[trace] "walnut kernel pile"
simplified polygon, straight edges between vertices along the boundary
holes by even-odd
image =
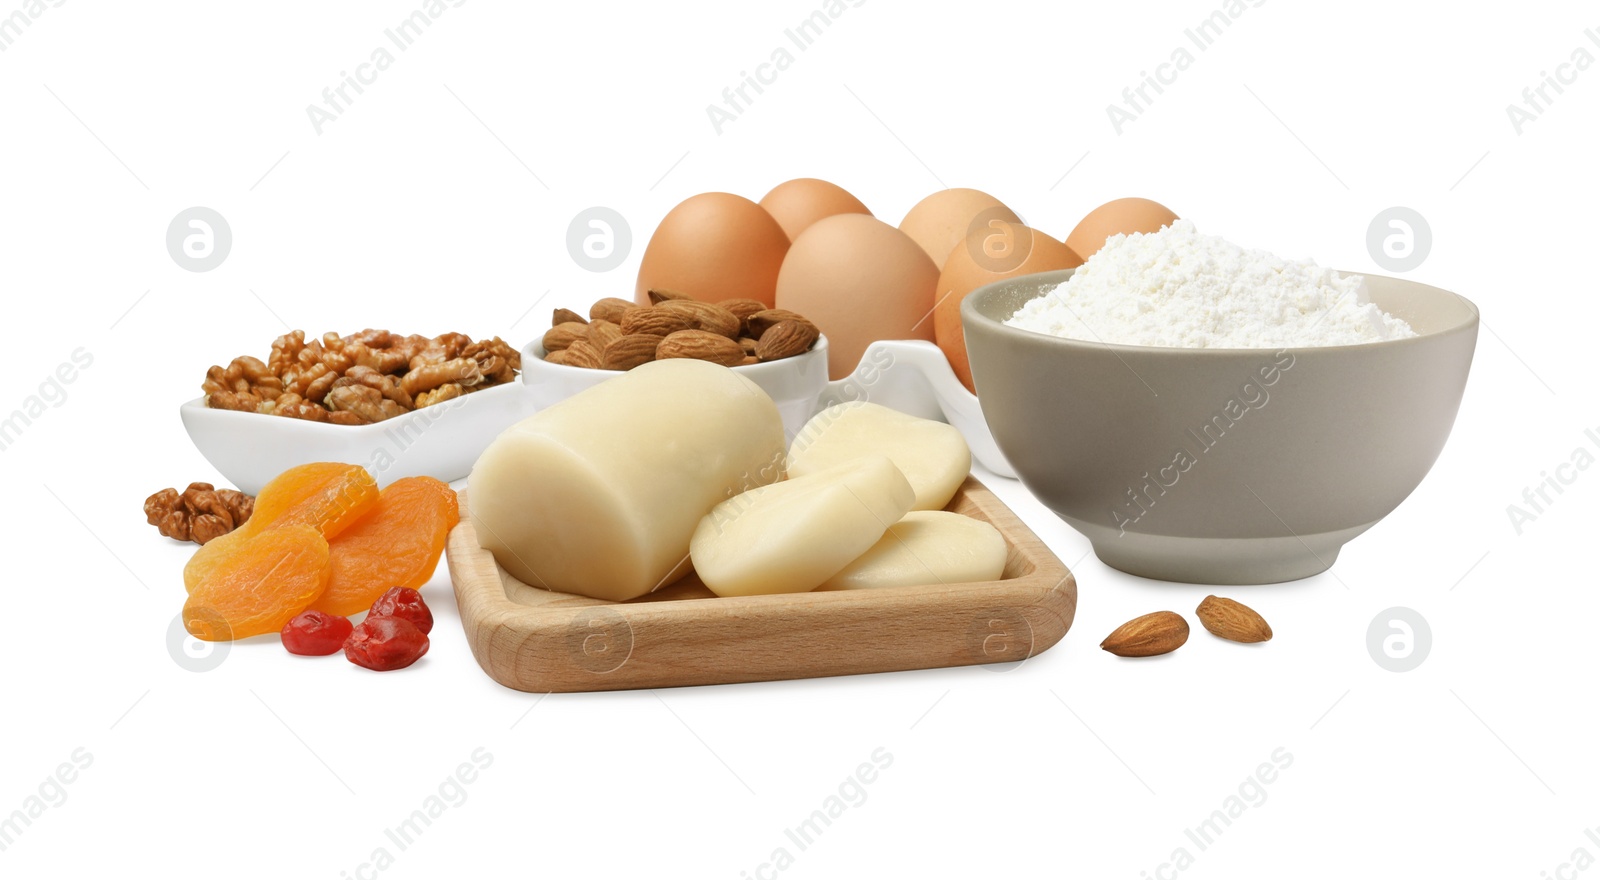
[[[431,338],[370,329],[342,337],[330,332],[308,342],[303,331],[296,330],[275,340],[267,363],[251,356],[236,357],[227,367],[211,366],[202,385],[208,407],[284,416],[345,425],[371,424],[514,380],[521,366],[519,352],[497,337],[476,342],[462,333],[448,333]]]
[[[151,495],[143,502],[148,524],[157,526],[162,535],[180,541],[192,541],[202,545],[244,524],[253,513],[254,497],[232,489],[215,489],[211,483],[193,482],[181,494],[173,488],[166,488]]]
[[[733,368],[792,357],[811,350],[821,336],[814,323],[791,311],[770,308],[753,299],[729,299],[715,304],[696,300],[684,294],[660,289],[647,292],[652,305],[644,306],[618,298],[604,298],[591,307],[589,320],[564,307],[553,311],[552,328],[543,335],[544,361],[572,366],[624,371],[650,361],[671,358],[696,358]]]

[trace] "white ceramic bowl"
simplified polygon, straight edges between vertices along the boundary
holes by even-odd
[[[853,374],[839,381],[827,382],[825,336],[810,353],[776,362],[734,368],[760,385],[778,404],[789,439],[821,408],[848,401],[867,400],[917,417],[946,421],[962,432],[977,461],[997,475],[1014,478],[1015,474],[993,440],[976,397],[959,382],[940,348],[930,342],[889,340],[871,343]],[[538,340],[523,348],[523,381],[537,390],[535,400],[541,409],[618,374],[611,372],[543,362],[544,349]]]
[[[776,403],[782,418],[787,438],[791,440],[816,411],[817,401],[828,383],[827,340],[825,336],[820,338],[811,351],[781,360],[731,368],[760,386]],[[548,363],[544,358],[545,352],[541,340],[536,340],[522,349],[522,380],[528,387],[536,408],[542,409],[607,380],[619,376],[622,372]]]
[[[233,486],[255,495],[266,482],[291,467],[311,462],[333,461],[364,465],[382,486],[402,477],[425,475],[448,481],[465,478],[483,450],[502,430],[537,411],[535,396],[521,382],[511,382],[378,423],[360,426],[333,425],[271,415],[211,409],[202,398],[183,404],[179,410],[185,427],[198,450]]]
[[[977,397],[960,383],[941,350],[934,343],[910,340],[889,340],[870,343],[855,371],[847,378],[829,383],[818,403],[819,408],[849,401],[866,400],[918,417],[945,421],[958,429],[965,438],[975,458],[984,466],[999,476],[1015,478],[1015,474],[996,444],[985,420]]]

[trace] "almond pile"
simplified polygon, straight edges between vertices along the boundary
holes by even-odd
[[[779,360],[810,351],[821,335],[817,326],[803,316],[786,310],[769,308],[754,299],[732,299],[713,304],[696,300],[671,290],[651,290],[649,307],[616,297],[601,299],[591,307],[588,319],[566,308],[554,309],[551,328],[542,338],[546,362],[598,369],[627,370],[653,360],[673,358],[694,358],[732,367]]]

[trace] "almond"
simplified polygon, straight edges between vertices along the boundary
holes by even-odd
[[[752,355],[744,358],[739,365],[742,366],[747,366],[760,363],[760,359]]]
[[[763,333],[757,344],[755,355],[762,361],[772,361],[794,356],[810,350],[819,338],[819,332],[816,326],[807,321],[789,321],[775,323]]]
[[[602,364],[600,351],[586,340],[578,340],[570,345],[565,351],[566,358],[565,363],[572,366],[583,367],[594,369],[601,368]]]
[[[795,321],[810,324],[809,320],[790,310],[776,309],[766,309],[750,315],[746,320],[749,331],[748,335],[760,339],[770,327],[783,321]]]
[[[655,359],[657,347],[664,337],[650,334],[619,335],[602,350],[602,368],[609,370],[628,370]]]
[[[588,324],[586,339],[598,350],[603,352],[606,346],[623,335],[619,325],[604,319],[597,319]]]
[[[1196,609],[1196,615],[1207,630],[1218,637],[1236,642],[1251,643],[1269,641],[1273,634],[1271,628],[1259,614],[1248,606],[1230,599],[1209,595]]]
[[[587,323],[567,322],[555,326],[545,333],[542,339],[542,345],[547,353],[567,349],[572,343],[586,338],[588,330]]]
[[[693,316],[683,311],[669,311],[660,306],[636,308],[624,314],[619,324],[624,335],[645,334],[664,336],[683,330],[696,329]]]
[[[759,341],[750,337],[742,337],[737,340],[747,355],[754,356],[756,352],[756,347]]]
[[[688,329],[697,329],[715,333],[736,340],[740,335],[741,321],[733,312],[714,304],[691,300],[675,300],[662,303],[654,307],[670,314],[686,316],[690,322]]]
[[[566,365],[568,363],[567,356],[567,351],[564,349],[547,353],[543,359],[547,363]]]
[[[744,361],[745,355],[738,343],[725,336],[707,331],[690,329],[678,331],[666,336],[657,347],[656,359],[683,358],[692,358],[720,364],[729,367],[739,365]]]
[[[731,312],[740,319],[742,335],[750,335],[746,322],[749,316],[758,312],[766,310],[768,306],[757,300],[745,298],[735,298],[721,301],[716,304]]]
[[[641,307],[632,301],[614,297],[609,297],[599,300],[590,307],[590,319],[596,319],[607,320],[620,325],[622,321],[622,316],[627,312]]]
[[[658,305],[663,302],[668,301],[693,300],[693,298],[688,294],[669,289],[661,288],[647,290],[647,296],[651,305]]]
[[[584,324],[588,323],[587,319],[572,310],[564,308],[558,308],[553,310],[552,323],[552,327],[557,326],[563,323],[577,323]]]
[[[1126,657],[1139,657],[1165,654],[1175,650],[1186,642],[1189,634],[1189,625],[1180,615],[1169,611],[1159,611],[1130,620],[1115,630],[1102,641],[1100,648],[1116,655]]]

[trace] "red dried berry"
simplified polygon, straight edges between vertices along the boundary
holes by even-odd
[[[305,611],[291,619],[281,630],[282,643],[289,652],[298,655],[323,656],[338,653],[353,630],[351,622],[346,618],[319,611]]]
[[[388,671],[407,667],[427,653],[429,646],[429,638],[405,618],[392,616],[369,617],[355,628],[343,645],[346,658],[359,666],[378,671]]]
[[[383,594],[373,604],[369,612],[369,618],[390,616],[402,618],[410,622],[424,634],[430,633],[433,625],[433,618],[430,610],[416,589],[395,586]]]

